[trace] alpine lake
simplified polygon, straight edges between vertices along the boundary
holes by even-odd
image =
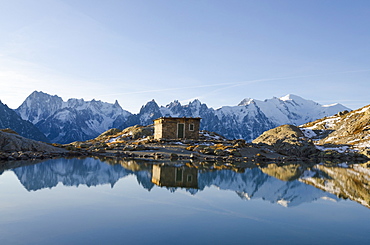
[[[232,166],[218,167],[210,163],[175,162],[167,163],[117,159],[81,158],[60,158],[36,162],[7,162],[0,171],[0,244],[263,244],[370,244],[370,164],[341,164],[337,165],[317,164],[310,166],[294,163],[283,165],[272,164],[247,168],[240,168]]]

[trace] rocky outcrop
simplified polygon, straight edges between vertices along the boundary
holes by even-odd
[[[370,157],[370,105],[369,105],[357,110],[349,112],[347,111],[341,112],[333,116],[320,119],[300,126],[306,137],[313,140],[318,149],[327,152],[331,152],[363,155],[361,156]]]
[[[306,130],[312,130],[313,132],[311,138],[319,140],[318,144],[348,144],[359,148],[363,147],[368,146],[370,147],[370,105],[364,107],[357,110],[345,113],[339,113],[334,116],[328,117],[305,124],[300,126]]]
[[[265,144],[271,146],[277,152],[281,154],[300,157],[309,157],[313,155],[318,153],[319,151],[311,141],[305,137],[302,131],[298,127],[291,125],[283,125],[270,130],[265,132],[252,142],[258,144]]]
[[[4,152],[25,151],[46,152],[61,152],[65,151],[65,150],[40,142],[25,138],[19,135],[12,133],[8,133],[0,131],[0,151]]]

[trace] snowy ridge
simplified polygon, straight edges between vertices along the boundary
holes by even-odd
[[[61,98],[56,95],[52,96],[42,92],[35,91],[28,97],[16,111],[22,118],[33,123],[48,137],[51,142],[62,143],[69,143],[73,141],[82,141],[90,139],[113,127],[118,127],[124,122],[131,113],[123,110],[117,101],[113,104],[96,100],[88,101],[81,99],[70,99],[65,102]]]
[[[93,100],[88,102],[81,99],[70,99],[66,102],[56,95],[52,96],[42,92],[34,91],[16,111],[22,118],[35,124],[37,128],[47,136],[51,142],[62,143],[69,143],[73,141],[82,141],[94,138],[108,129],[116,127],[122,129],[136,125],[146,126],[152,124],[154,119],[161,117],[201,117],[201,129],[220,134],[229,139],[244,139],[250,142],[267,130],[285,124],[299,125],[349,109],[339,104],[323,106],[313,101],[304,99],[295,95],[289,95],[279,98],[273,98],[262,101],[249,98],[244,99],[236,106],[225,106],[215,110],[202,103],[197,99],[185,105],[176,100],[165,106],[160,106],[153,100],[143,106],[138,114],[132,114],[122,109],[118,102],[114,104]]]
[[[236,106],[225,106],[218,109],[208,108],[206,104],[202,104],[199,100],[195,100],[186,105],[182,105],[179,101],[172,102],[166,106],[159,107],[154,100],[143,106],[139,114],[132,116],[124,126],[126,127],[138,124],[147,125],[152,123],[152,120],[162,116],[171,117],[202,117],[201,129],[218,133],[228,138],[233,139],[242,138],[250,142],[265,131],[284,124],[300,125],[326,116],[330,116],[344,110],[350,110],[339,104],[323,106],[313,101],[304,99],[298,96],[292,94],[279,98],[273,98],[262,101],[249,98],[244,99]]]

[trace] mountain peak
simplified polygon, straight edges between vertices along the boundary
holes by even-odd
[[[63,102],[62,98],[56,95],[52,95],[45,93],[41,91],[33,91],[25,100],[15,111],[20,115],[22,119],[27,120],[35,124],[44,118],[50,115],[55,111],[59,109],[63,106]]]
[[[159,106],[158,105],[154,99],[152,99],[152,100],[148,102],[144,105],[142,107],[140,111],[152,109],[159,110]]]
[[[49,98],[59,99],[61,100],[63,99],[56,95],[51,95],[42,91],[36,91],[36,90],[32,92],[26,99],[27,100],[43,100]]]
[[[189,105],[201,105],[201,103],[199,99],[195,99],[191,102],[189,102]]]
[[[244,106],[248,105],[254,101],[255,100],[250,98],[246,98],[242,100],[238,105],[239,106]]]
[[[40,95],[48,95],[50,94],[44,93],[45,92],[34,90],[36,91],[34,91],[28,96],[31,97],[32,97]]]
[[[172,108],[177,106],[181,106],[181,104],[178,100],[174,100],[174,101],[167,105],[165,106],[168,108]]]
[[[280,100],[284,101],[293,100],[295,101],[304,100],[302,97],[292,94],[288,94],[284,96],[279,98]]]
[[[118,100],[115,100],[114,106],[117,107],[121,108],[121,107],[118,102]]]

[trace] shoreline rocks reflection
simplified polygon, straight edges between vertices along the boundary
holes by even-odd
[[[163,163],[131,160],[121,160],[117,158],[108,158],[100,159],[88,158],[80,159],[76,158],[68,159],[51,159],[40,163],[24,162],[25,166],[12,169],[23,186],[29,191],[35,191],[46,188],[53,188],[60,183],[66,186],[74,186],[85,185],[89,187],[94,186],[108,184],[113,188],[117,181],[129,176],[135,176],[140,186],[149,191],[155,187],[166,188],[173,193],[179,189],[184,189],[193,195],[209,187],[214,186],[221,190],[234,191],[242,200],[260,199],[287,207],[297,206],[303,203],[312,202],[319,199],[329,199],[335,201],[348,198],[370,208],[370,164],[356,164],[350,165],[342,164],[333,166],[321,164],[312,165],[296,164],[283,165],[273,164],[249,168],[232,166],[225,169],[220,168],[211,163],[198,163],[194,164],[190,162]]]

